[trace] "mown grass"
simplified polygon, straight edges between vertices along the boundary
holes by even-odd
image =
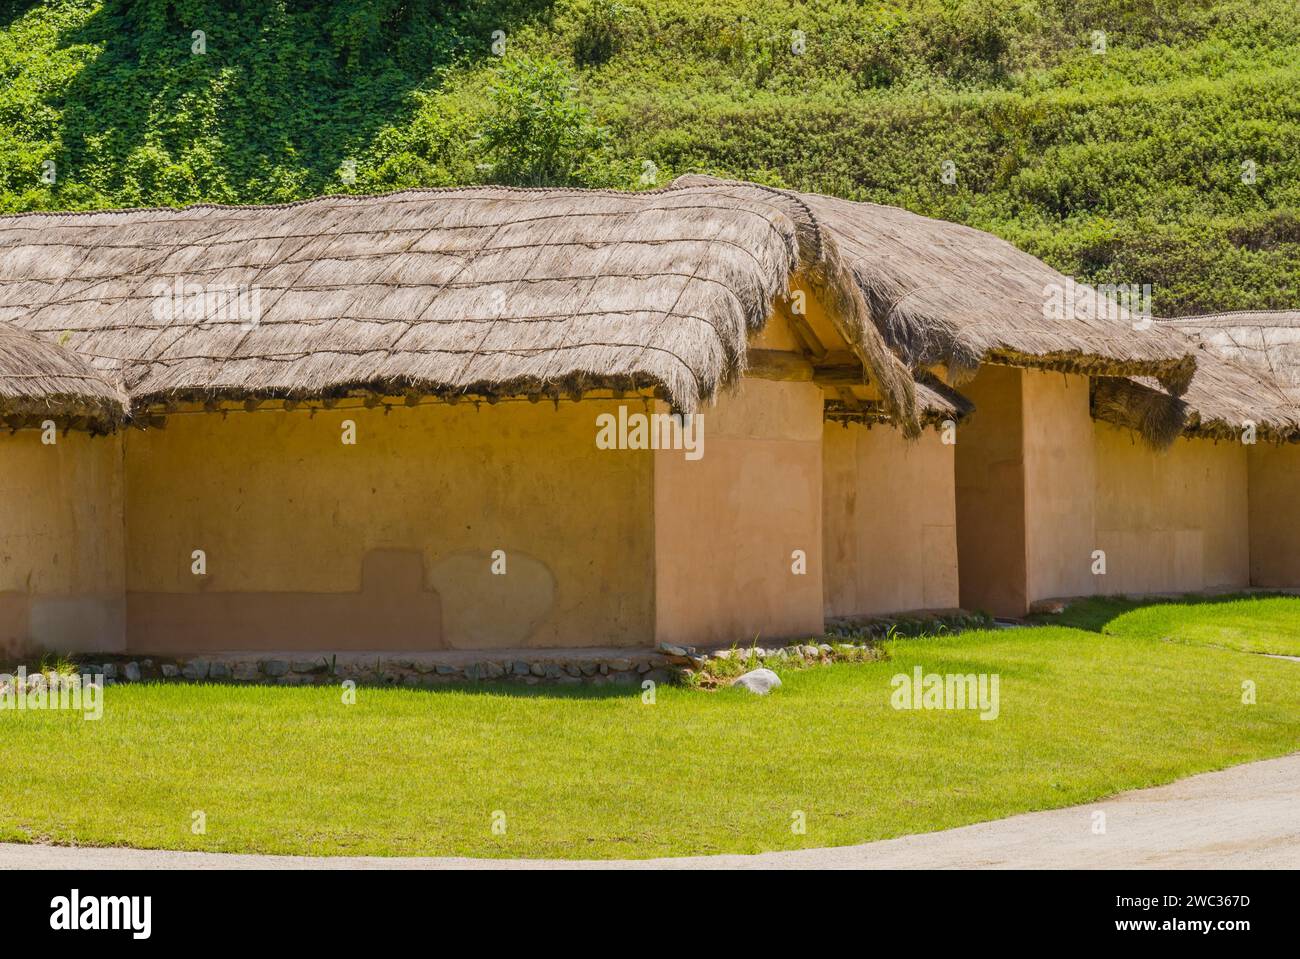
[[[109,688],[102,722],[87,722],[72,714],[0,712],[0,749],[8,759],[0,785],[0,840],[276,853],[604,858],[762,851],[855,843],[1058,807],[1300,748],[1300,664],[1209,646],[1163,641],[1144,626],[1120,636],[1052,626],[891,642],[891,661],[786,672],[784,687],[766,699],[731,690],[712,693],[661,687],[654,705],[643,704],[639,690],[359,690],[356,705],[344,705],[339,689],[148,685]],[[1000,716],[983,722],[974,711],[898,711],[890,707],[890,678],[917,665],[928,672],[993,673],[1000,675]],[[1255,682],[1257,704],[1242,704],[1243,681]],[[206,813],[206,834],[190,831],[194,811]],[[806,834],[790,829],[797,811],[806,816]],[[505,835],[491,829],[497,811],[505,813]],[[1285,600],[1280,609],[1294,617],[1300,601]]]
[[[1300,600],[1291,597],[1242,596],[1212,598],[1192,596],[1155,603],[1127,598],[1094,598],[1072,605],[1057,619],[1061,625],[1094,630],[1117,636],[1148,638],[1223,647],[1247,652],[1300,656]]]

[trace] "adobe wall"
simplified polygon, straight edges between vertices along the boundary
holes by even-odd
[[[1024,401],[1020,369],[985,365],[961,390],[975,405],[975,412],[958,427],[955,448],[955,488],[961,607],[971,611],[982,611],[1001,616],[1020,616],[1027,610],[1025,486],[1023,463],[1023,429]]]
[[[1250,532],[1246,448],[1237,444],[1180,438],[1169,451],[1154,452],[1130,431],[1091,420],[1087,377],[986,366],[964,390],[977,406],[976,413],[957,430],[958,530],[963,607],[1019,617],[1038,600],[1105,594],[1220,591],[1249,585]],[[1105,553],[1105,575],[1094,574],[1094,551]],[[1015,570],[1023,543],[1023,573]],[[1286,480],[1279,481],[1277,496],[1282,497]]]
[[[1094,423],[1097,455],[1097,544],[1107,557],[1107,574],[1098,580],[1098,592],[1112,594],[1217,591],[1246,587],[1250,581],[1250,505],[1248,501],[1247,447],[1237,443],[1180,438],[1166,451],[1153,451],[1130,431],[1103,423]]]
[[[823,430],[823,527],[825,566],[825,612],[828,617],[870,616],[904,611],[953,609],[959,605],[954,446],[944,444],[938,431],[926,430],[918,440],[909,442],[895,428],[825,423]]]
[[[1092,570],[1092,555],[1095,548],[1095,494],[1097,469],[1088,377],[1051,372],[1023,371],[1024,435],[1027,597],[1030,604],[1042,599],[1090,595],[1097,587]]]
[[[194,652],[224,650],[409,650],[567,646],[648,646],[653,642],[653,458],[648,451],[597,449],[596,415],[617,408],[613,401],[585,400],[579,403],[504,401],[496,405],[434,403],[389,411],[355,408],[316,412],[184,413],[169,416],[164,431],[130,432],[127,443],[127,635],[132,652]],[[344,420],[355,421],[356,445],[342,443]],[[206,573],[194,575],[192,554],[205,551]],[[493,572],[495,550],[505,553],[505,575]]]
[[[1300,445],[1274,446],[1260,443],[1250,447],[1247,454],[1249,489],[1250,584],[1257,587],[1282,588],[1300,588]]]
[[[0,525],[4,541],[0,553],[0,660],[23,658],[44,652],[121,651],[124,642],[123,611],[122,436],[93,437],[81,432],[59,433],[53,445],[42,444],[39,429],[0,434]]]
[[[962,607],[1010,617],[1023,616],[1036,600],[1087,595],[1095,589],[1091,568],[1096,467],[1087,377],[987,365],[961,391],[975,403],[975,412],[958,428],[956,448],[957,529]]]
[[[727,394],[705,412],[705,454],[697,460],[687,460],[680,451],[657,451],[654,456],[656,638],[662,641],[700,646],[743,644],[770,639],[821,636],[823,629],[823,557],[821,537],[823,394],[813,383],[745,378],[736,392]],[[795,549],[804,553],[806,572],[793,573]]]

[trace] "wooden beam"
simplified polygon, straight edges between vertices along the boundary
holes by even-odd
[[[812,379],[816,384],[825,387],[853,387],[866,385],[866,380],[861,365],[856,363],[851,365],[835,366],[813,366]]]
[[[837,390],[841,400],[847,408],[856,411],[861,411],[863,407],[863,403],[853,392],[851,388],[843,387]]]
[[[791,309],[786,311],[789,324],[796,337],[802,342],[805,349],[815,360],[820,360],[827,355],[827,349],[812,327],[805,316]]]
[[[747,367],[745,375],[762,379],[807,382],[813,379],[814,368],[807,360],[798,354],[773,350],[750,350],[747,354]]]

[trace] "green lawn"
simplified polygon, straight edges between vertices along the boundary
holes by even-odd
[[[1248,652],[1300,656],[1300,599],[1292,597],[1247,596],[1210,598],[1193,596],[1145,605],[1136,600],[1103,598],[1090,599],[1074,605],[1055,621],[1062,625],[1094,630],[1117,636],[1149,638],[1223,647]]]
[[[356,705],[343,705],[338,690],[225,686],[123,686],[109,688],[102,721],[86,722],[73,713],[0,712],[0,746],[7,763],[0,781],[0,840],[310,854],[459,854],[473,856],[627,857],[756,851],[854,843],[1088,801],[1108,794],[1300,749],[1300,664],[1209,646],[1163,641],[1139,613],[1127,613],[1123,636],[1052,626],[895,641],[890,661],[792,671],[772,697],[660,688],[656,704],[643,705],[638,690],[359,690]],[[890,708],[891,677],[918,664],[927,671],[1000,675],[1000,716],[983,722],[974,711],[900,711]],[[1300,600],[1269,601],[1266,632],[1300,616]],[[191,833],[191,814],[206,813],[207,834]],[[1244,680],[1256,683],[1256,705],[1242,705]],[[492,814],[505,812],[506,834],[492,834]],[[1221,621],[1240,628],[1240,615],[1229,603]],[[790,830],[796,810],[806,815],[806,834]],[[1195,607],[1183,625],[1202,622],[1210,607]]]

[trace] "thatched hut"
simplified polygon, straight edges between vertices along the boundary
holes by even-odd
[[[1106,556],[1106,575],[1097,579],[1098,593],[1162,593],[1213,592],[1243,588],[1253,584],[1252,557],[1266,533],[1249,519],[1260,492],[1249,468],[1255,451],[1286,443],[1300,427],[1300,414],[1269,376],[1245,363],[1200,350],[1196,375],[1182,398],[1171,397],[1152,380],[1096,379],[1093,391],[1097,465],[1096,542]]]
[[[1206,351],[1183,330],[1145,320],[985,233],[887,208],[699,176],[647,193],[466,187],[273,205],[0,217],[0,414],[10,427],[3,470],[12,490],[41,493],[6,538],[0,577],[0,633],[11,650],[20,646],[188,653],[227,650],[410,650],[712,644],[817,634],[825,618],[958,606],[1016,615],[1045,597],[1239,582],[1243,539],[1231,533],[1255,459],[1227,441],[1248,414],[1268,441],[1293,437],[1293,405],[1250,365]],[[1270,577],[1292,576],[1252,543]],[[1109,550],[1107,581],[1093,574],[1097,549]],[[1215,517],[1191,535],[1196,510]]]
[[[1300,313],[1235,314],[1157,322],[1143,309],[1141,291],[1085,288],[1001,240],[976,230],[883,207],[805,194],[807,206],[836,239],[888,344],[914,369],[937,371],[975,405],[975,413],[961,426],[955,448],[957,534],[962,606],[1016,616],[1042,600],[1103,593],[1221,590],[1247,585],[1300,587],[1300,513],[1291,501],[1300,469],[1296,445],[1300,383]]]
[[[959,559],[961,606],[1002,615],[1022,615],[1036,600],[1093,593],[1094,511],[1096,468],[1090,385],[1095,377],[1149,377],[1175,396],[1187,390],[1196,368],[1195,345],[1100,291],[1080,285],[1000,239],[977,230],[885,207],[803,194],[809,209],[835,238],[887,343],[914,369],[938,373],[973,403],[975,412],[959,428],[954,446],[956,536]]]
[[[49,612],[61,604],[118,603],[120,627],[103,630],[94,645],[143,652],[649,646],[657,640],[709,644],[820,633],[825,599],[822,554],[823,443],[829,416],[911,438],[926,421],[961,416],[962,402],[939,384],[919,383],[886,346],[835,236],[798,195],[748,184],[685,184],[646,193],[471,188],[325,198],[288,205],[32,214],[0,218],[0,326],[24,341],[67,353],[118,398],[118,414],[79,420],[71,465],[44,459],[36,431],[20,428],[5,438],[7,481],[33,488],[58,469],[62,493],[39,511],[45,524],[74,500],[95,512],[95,522],[76,521],[69,542],[26,541],[0,579],[7,635],[32,647],[89,648]],[[55,589],[33,588],[33,573],[67,560],[103,572]],[[27,415],[28,398],[0,396],[0,412]],[[15,450],[40,465],[14,470]],[[45,401],[71,394],[52,383]]]
[[[0,419],[12,437],[24,430],[22,441],[3,440],[0,479],[5,489],[0,559],[0,657],[16,654],[33,634],[64,637],[68,647],[91,650],[120,647],[122,638],[121,499],[119,451],[108,441],[91,439],[93,434],[112,430],[124,414],[124,396],[111,382],[68,348],[0,323]],[[33,606],[27,599],[38,594],[44,601]],[[87,531],[97,531],[91,543]]]
[[[1300,588],[1300,511],[1296,507],[1296,492],[1300,487],[1300,350],[1300,311],[1261,311],[1194,316],[1164,321],[1168,326],[1198,339],[1207,353],[1223,361],[1215,366],[1236,371],[1236,384],[1214,384],[1207,381],[1207,389],[1187,396],[1192,406],[1191,431],[1229,439],[1244,451],[1249,491],[1249,581],[1254,587]]]

